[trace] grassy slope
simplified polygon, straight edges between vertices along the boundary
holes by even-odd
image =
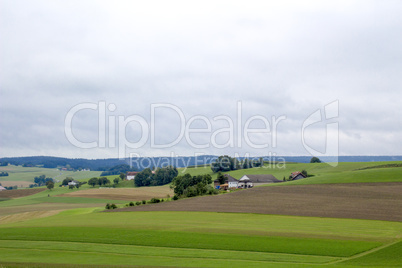
[[[385,164],[402,163],[399,161],[392,161],[388,162],[373,162],[339,163],[337,167],[333,167],[325,163],[314,164],[306,163],[289,163],[285,165],[265,165],[264,167],[226,172],[235,178],[240,179],[243,175],[250,174],[273,174],[277,179],[282,180],[284,177],[288,178],[291,172],[300,171],[304,169],[307,170],[308,174],[312,174],[316,176],[297,181],[286,182],[286,184],[312,184],[335,183],[347,183],[370,182],[389,182],[402,181],[402,177],[398,174],[402,171],[402,167],[384,168],[378,168],[362,170],[357,170],[365,167],[376,166]],[[211,169],[206,167],[200,167],[196,168],[180,169],[180,173],[189,173],[193,175],[206,174],[210,174],[215,179],[217,175],[212,173]]]

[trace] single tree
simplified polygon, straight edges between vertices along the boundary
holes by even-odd
[[[226,180],[225,176],[220,172],[218,172],[217,178],[220,184],[224,184]]]
[[[321,160],[320,159],[316,157],[312,157],[310,161],[310,163],[321,163]]]
[[[120,180],[119,177],[117,177],[113,180],[114,184],[118,184]]]
[[[125,174],[124,173],[120,173],[120,175],[119,176],[122,181],[125,179]]]
[[[50,190],[54,188],[54,182],[52,181],[47,181],[46,183],[46,187]]]

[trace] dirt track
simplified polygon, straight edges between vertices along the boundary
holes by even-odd
[[[121,209],[116,211],[197,211],[253,213],[323,217],[364,219],[398,221],[402,221],[402,182],[395,182],[393,183],[369,183],[317,185],[281,186],[263,187],[259,187],[216,196],[206,196],[156,204],[151,204]]]

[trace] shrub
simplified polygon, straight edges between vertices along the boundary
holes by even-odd
[[[134,206],[135,205],[134,202],[130,202],[129,205],[130,206]]]
[[[142,200],[142,204],[146,204],[146,200]]]
[[[110,205],[111,210],[112,209],[116,209],[117,208],[116,203],[115,205],[114,203]]]
[[[138,201],[134,204],[136,204],[138,206],[142,204],[142,202]]]
[[[159,203],[160,201],[160,199],[156,198],[152,198],[149,203]]]
[[[111,209],[111,206],[108,202],[105,207],[107,209]]]
[[[180,198],[176,195],[174,195],[173,198],[173,200],[178,200]]]

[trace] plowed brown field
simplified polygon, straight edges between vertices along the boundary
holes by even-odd
[[[25,189],[9,190],[5,190],[0,192],[0,198],[17,198],[32,195],[40,192],[46,190],[46,188],[33,188],[31,189]]]
[[[150,204],[115,210],[118,211],[193,211],[226,212],[254,213],[305,216],[383,220],[394,221],[402,221],[402,182],[395,182],[393,183],[369,183],[313,185],[259,187],[251,189],[242,190],[228,194],[213,196],[205,196],[155,204]]]

